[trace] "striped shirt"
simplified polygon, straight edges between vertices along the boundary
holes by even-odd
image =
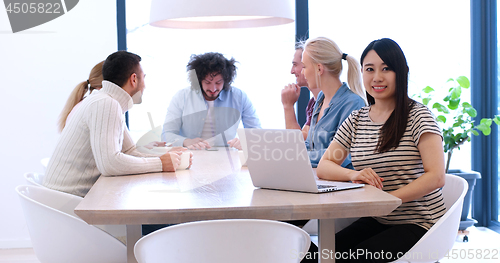
[[[419,103],[415,103],[409,114],[407,127],[398,147],[383,153],[375,152],[380,135],[380,130],[384,123],[374,123],[369,116],[370,106],[364,107],[357,111],[353,111],[351,115],[343,122],[334,139],[350,152],[353,166],[358,171],[367,168],[372,168],[383,180],[383,191],[393,191],[403,187],[421,176],[424,172],[420,153],[417,147],[421,134],[428,132],[441,135],[441,131],[432,114],[427,107]],[[437,189],[419,199],[404,203],[388,215],[381,217],[375,217],[381,224],[416,224],[426,229],[430,228],[446,211],[441,190]]]

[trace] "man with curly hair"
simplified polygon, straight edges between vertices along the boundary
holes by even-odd
[[[191,86],[177,92],[172,99],[168,109],[162,133],[162,141],[173,142],[173,146],[184,146],[190,149],[203,149],[215,146],[225,146],[234,147],[241,150],[241,145],[239,139],[235,137],[240,120],[245,128],[260,128],[260,121],[251,102],[243,91],[231,86],[236,74],[235,58],[227,59],[221,53],[210,52],[198,55],[192,55],[187,66],[188,74]]]

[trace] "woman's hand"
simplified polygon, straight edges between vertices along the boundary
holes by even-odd
[[[384,188],[383,187],[383,183],[382,185],[383,178],[379,177],[371,168],[367,168],[360,171],[352,171],[349,175],[351,179],[352,182],[357,183],[364,183],[369,184],[380,189]]]
[[[181,152],[167,152],[167,153],[159,157],[162,163],[162,171],[167,172],[175,172],[181,161]]]

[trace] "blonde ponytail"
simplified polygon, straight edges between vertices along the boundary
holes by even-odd
[[[102,73],[102,67],[105,61],[101,61],[101,62],[94,66],[91,71],[89,75],[89,79],[78,84],[74,89],[70,95],[59,117],[58,124],[58,129],[61,133],[66,124],[67,119],[73,108],[85,98],[85,95],[90,87],[90,93],[94,89],[102,87],[102,82],[103,78]]]
[[[342,72],[342,62],[343,56],[347,60],[348,66],[348,84],[350,89],[364,100],[366,105],[366,95],[361,80],[361,71],[360,66],[356,59],[353,57],[343,53],[335,42],[325,37],[319,37],[307,40],[304,46],[305,49],[310,58],[317,63],[322,64],[328,72],[336,76],[340,76]]]
[[[59,132],[62,132],[65,126],[67,119],[68,116],[74,107],[76,105],[83,100],[85,94],[87,93],[88,87],[87,81],[84,81],[77,85],[72,92],[69,97],[60,115],[58,122],[58,126]]]

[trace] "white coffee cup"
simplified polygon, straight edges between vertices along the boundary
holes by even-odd
[[[189,167],[191,152],[189,151],[183,151],[181,155],[181,162],[179,166],[178,165],[177,170],[184,170],[188,168]]]
[[[171,150],[173,148],[171,147],[152,147],[154,148],[150,151],[152,151],[156,153],[164,154]]]

